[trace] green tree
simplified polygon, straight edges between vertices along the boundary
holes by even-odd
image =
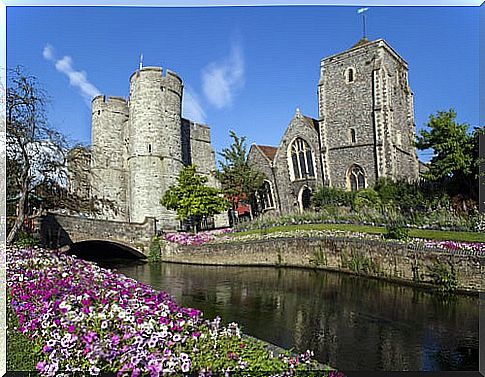
[[[225,159],[220,163],[221,171],[217,172],[217,177],[221,183],[223,192],[230,200],[234,209],[238,202],[243,202],[254,206],[256,202],[256,195],[261,189],[265,176],[263,173],[251,167],[248,161],[248,154],[245,137],[238,137],[235,132],[231,130],[230,135],[233,141],[229,148],[225,148],[218,154]]]
[[[477,172],[478,160],[478,154],[474,153],[478,142],[478,134],[480,130],[476,127],[473,133],[469,133],[469,125],[465,123],[461,124],[456,122],[456,113],[452,108],[448,111],[440,111],[435,115],[431,115],[427,125],[428,129],[420,131],[416,144],[417,148],[421,150],[432,149],[434,154],[429,164],[429,170],[422,176],[432,181],[439,181],[448,184],[453,194],[461,194],[476,200],[478,199],[478,176]]]
[[[183,220],[188,219],[193,220],[193,229],[195,232],[203,217],[211,216],[225,211],[229,205],[228,201],[223,196],[220,190],[206,186],[208,178],[197,174],[195,165],[189,165],[182,169],[177,180],[178,184],[169,188],[161,200],[161,204],[168,209],[176,211],[178,219]]]

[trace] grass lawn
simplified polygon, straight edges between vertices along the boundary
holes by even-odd
[[[344,231],[377,234],[383,234],[387,230],[383,227],[369,226],[365,225],[343,224],[303,224],[299,225],[275,226],[264,229],[263,233],[284,232],[299,230],[340,230]],[[485,242],[485,234],[476,232],[466,232],[446,231],[418,229],[409,228],[409,236],[412,237],[442,241],[447,240],[454,241],[477,242]],[[248,231],[234,233],[231,235],[235,237],[250,234],[261,234],[262,230],[248,230]]]
[[[20,326],[19,325],[18,320],[8,301],[6,307],[7,321],[7,340],[6,367],[7,371],[35,371],[37,363],[41,358],[40,353],[36,352],[36,345],[30,338],[13,328]],[[26,372],[25,376],[30,375]]]

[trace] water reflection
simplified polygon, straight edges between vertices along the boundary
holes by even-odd
[[[298,351],[313,349],[318,360],[343,370],[478,370],[478,297],[457,296],[452,300],[444,301],[427,292],[407,287],[364,278],[320,271],[290,269],[199,266],[171,264],[152,265],[124,262],[107,264],[130,277],[171,293],[182,305],[195,307],[204,311],[206,317],[221,316],[224,322],[236,321],[242,325],[245,332],[285,348],[293,348]]]

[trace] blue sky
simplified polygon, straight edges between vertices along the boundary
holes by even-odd
[[[141,52],[144,65],[155,65],[174,70],[183,78],[185,86],[184,116],[207,123],[211,128],[214,148],[219,151],[230,143],[229,130],[234,129],[238,134],[247,136],[248,143],[277,145],[298,106],[305,115],[317,117],[317,87],[320,59],[351,47],[362,35],[362,24],[356,6],[288,6],[280,7],[155,8],[125,7],[7,7],[7,67],[23,65],[42,82],[50,97],[49,118],[53,125],[78,142],[90,144],[90,118],[89,97],[98,94],[128,96],[130,74],[138,67]],[[371,7],[367,13],[367,29],[369,39],[383,38],[408,62],[410,83],[415,95],[415,124],[421,129],[432,112],[454,108],[458,114],[458,120],[476,126],[479,122],[479,48],[479,7]],[[429,160],[430,153],[419,153],[423,160]]]

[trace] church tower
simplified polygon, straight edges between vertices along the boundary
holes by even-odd
[[[326,183],[332,186],[354,190],[372,186],[378,178],[385,177],[393,179],[418,179],[418,162],[414,145],[415,135],[413,100],[413,94],[409,86],[407,64],[382,38],[371,42],[364,38],[348,50],[323,59],[320,68],[320,78],[318,86],[318,96],[322,161]]]

